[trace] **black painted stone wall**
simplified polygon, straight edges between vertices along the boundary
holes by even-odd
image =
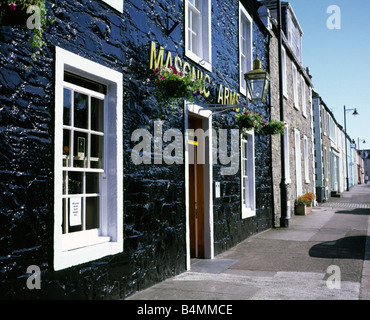
[[[181,107],[162,115],[147,79],[152,75],[148,68],[149,41],[175,52],[185,60],[183,44],[183,0],[125,0],[122,15],[101,1],[73,0],[58,1],[52,6],[48,3],[49,13],[56,17],[54,31],[45,34],[47,45],[36,62],[30,60],[32,49],[27,43],[31,33],[26,29],[1,26],[0,31],[0,233],[0,298],[62,299],[122,299],[133,293],[185,270],[185,196],[184,167],[180,165],[133,165],[130,157],[132,148],[131,133],[137,128],[146,128],[153,133],[153,124],[160,116],[164,121],[164,128],[183,128],[183,112]],[[124,203],[124,253],[57,272],[53,272],[53,236],[54,180],[54,49],[56,45],[121,72],[124,78],[123,89],[124,99],[123,103]],[[272,221],[269,141],[256,137],[257,216],[247,220],[240,220],[240,175],[221,177],[218,164],[214,169],[214,179],[222,183],[223,197],[214,201],[215,239],[215,252],[219,253],[253,234],[270,227]],[[214,103],[217,83],[224,83],[225,78],[231,90],[238,90],[238,1],[212,0],[212,43],[214,72],[210,74],[214,87],[211,98],[202,102]],[[38,265],[41,270],[41,290],[29,290],[26,286],[28,265]],[[267,69],[267,38],[255,24],[254,41]],[[167,37],[167,15],[181,24]],[[229,116],[222,116],[214,120],[214,127],[223,127],[230,120]]]

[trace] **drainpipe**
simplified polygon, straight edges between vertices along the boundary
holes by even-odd
[[[280,184],[281,198],[281,206],[280,227],[289,227],[288,211],[287,202],[287,186],[286,182],[285,161],[285,148],[284,139],[285,138],[281,137],[281,180]],[[283,86],[282,63],[282,40],[281,31],[282,33],[281,26],[282,25],[281,18],[281,1],[277,0],[278,25],[278,45],[279,67],[279,87],[280,109],[280,121],[284,122],[284,107]]]

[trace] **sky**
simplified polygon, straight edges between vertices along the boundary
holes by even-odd
[[[370,32],[370,0],[287,0],[291,5],[303,31],[302,45],[303,67],[309,67],[315,91],[319,94],[327,106],[333,113],[337,122],[344,127],[344,106],[348,109],[357,109],[359,116],[353,116],[351,111],[346,111],[347,132],[350,137],[355,140],[358,149],[370,149]],[[337,6],[338,11],[327,11],[332,5]],[[327,24],[334,25],[339,29],[330,29]],[[360,146],[358,148],[358,139],[360,139]],[[361,140],[366,140],[365,144]]]

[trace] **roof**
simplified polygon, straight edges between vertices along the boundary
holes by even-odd
[[[289,10],[290,10],[292,16],[298,27],[298,28],[302,35],[304,34],[302,29],[292,7],[289,2],[281,2],[281,6],[282,8],[285,7]],[[271,10],[277,10],[277,1],[275,0],[260,0],[260,3],[265,6]]]

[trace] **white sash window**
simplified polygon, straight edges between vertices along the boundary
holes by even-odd
[[[56,48],[55,119],[55,149],[54,210],[55,214],[54,237],[54,269],[58,270],[121,252],[123,248],[123,204],[122,141],[122,74],[60,48]]]

